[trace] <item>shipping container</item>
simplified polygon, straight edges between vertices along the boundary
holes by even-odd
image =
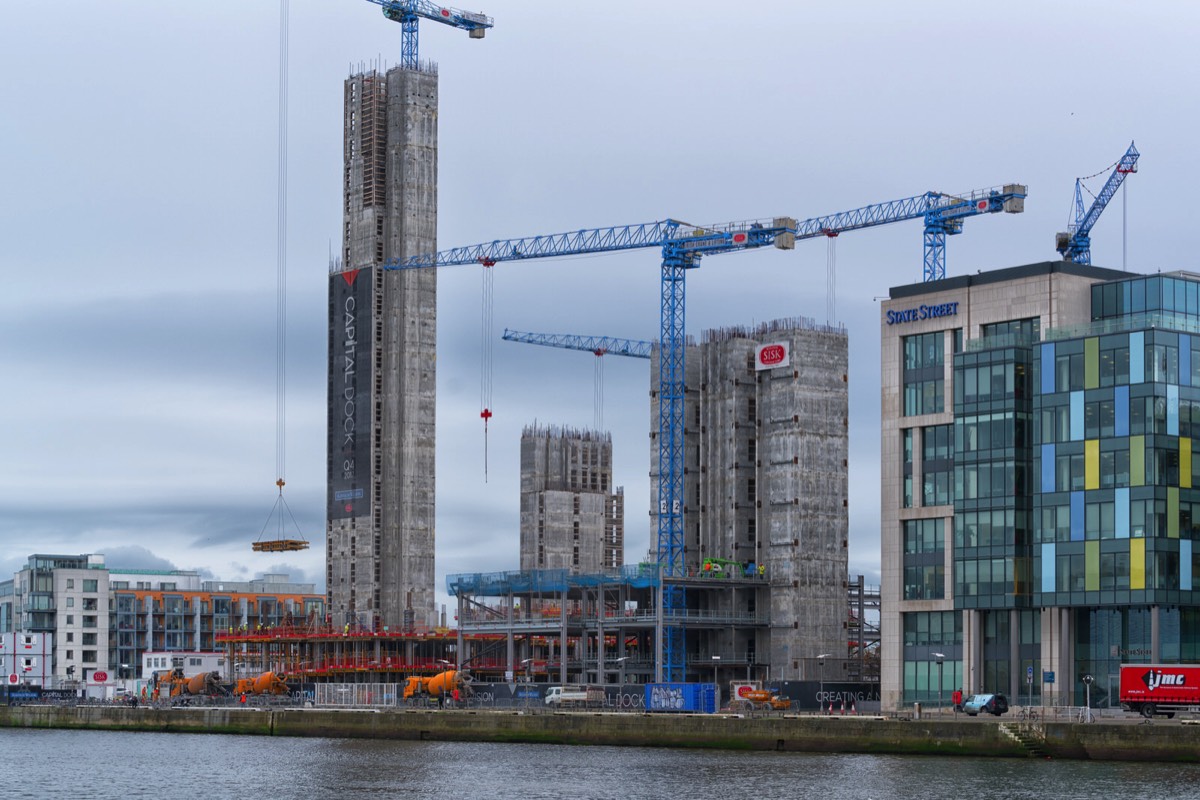
[[[717,685],[710,683],[658,683],[645,685],[645,707],[647,711],[691,713],[715,713],[717,709]]]

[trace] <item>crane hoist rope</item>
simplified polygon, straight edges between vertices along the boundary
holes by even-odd
[[[484,424],[484,477],[486,483],[488,475],[488,423],[493,414],[492,410],[493,374],[493,341],[494,272],[492,268],[496,263],[493,259],[480,258],[482,286],[481,353],[481,407],[480,416]]]
[[[286,464],[286,358],[287,199],[287,155],[289,7],[289,0],[280,0],[277,180],[277,253],[276,264],[277,284],[276,307],[276,467],[278,496],[269,516],[252,548],[256,552],[278,552],[304,550],[309,547],[283,495]],[[296,529],[297,537],[291,538],[286,532],[288,518]],[[276,523],[273,537],[264,539],[273,519]]]

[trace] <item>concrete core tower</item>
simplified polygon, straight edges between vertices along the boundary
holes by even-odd
[[[344,142],[344,236],[341,261],[330,276],[327,556],[327,602],[334,624],[405,627],[436,624],[434,584],[436,338],[436,270],[383,270],[382,263],[436,251],[438,81],[434,68],[361,72],[345,81]]]

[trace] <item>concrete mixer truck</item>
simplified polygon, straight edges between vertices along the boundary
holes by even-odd
[[[213,696],[226,694],[218,671],[201,673],[190,677],[185,676],[181,667],[152,673],[152,699],[179,699],[188,697]]]
[[[284,674],[269,671],[252,678],[237,679],[233,690],[236,695],[286,695],[290,691]]]
[[[466,670],[448,670],[430,677],[412,676],[407,679],[402,695],[403,699],[409,701],[423,697],[428,697],[438,700],[439,704],[453,695],[454,690],[468,691],[471,678]]]

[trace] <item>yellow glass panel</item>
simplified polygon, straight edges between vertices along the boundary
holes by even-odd
[[[1089,541],[1085,543],[1085,590],[1090,591],[1100,591],[1100,541]]]
[[[1085,389],[1091,389],[1098,388],[1099,382],[1099,359],[1098,338],[1089,338],[1084,341],[1085,371]]]
[[[1181,437],[1179,441],[1180,443],[1180,488],[1192,488],[1192,440],[1188,437]]]
[[[1144,448],[1144,436],[1132,436],[1130,439],[1130,486],[1143,486],[1145,479]]]
[[[1130,590],[1145,590],[1145,539],[1130,539]]]
[[[1179,538],[1179,489],[1176,487],[1167,487],[1167,534],[1169,538]]]
[[[1085,490],[1098,489],[1100,484],[1099,479],[1099,440],[1087,440],[1085,443]]]

